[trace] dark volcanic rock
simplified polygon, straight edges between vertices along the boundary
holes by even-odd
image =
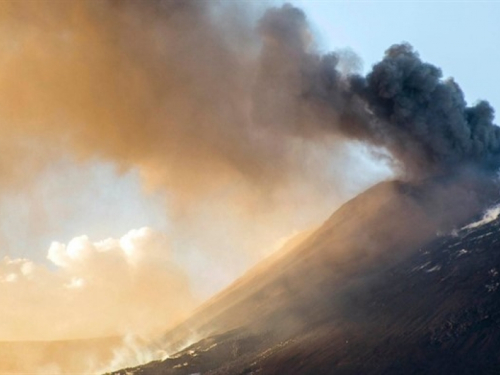
[[[416,186],[399,183],[386,183],[378,185],[343,206],[319,229],[293,250],[268,260],[203,306],[186,322],[165,336],[165,347],[171,351],[189,341],[197,341],[168,359],[132,369],[122,370],[121,374],[377,374],[500,374],[500,220],[465,226],[481,217],[480,212],[496,200],[496,186],[492,195],[489,186],[441,181]],[[203,340],[193,340],[193,332]]]

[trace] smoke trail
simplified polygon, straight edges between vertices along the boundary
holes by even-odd
[[[254,190],[268,190],[303,181],[311,176],[310,165],[312,149],[326,150],[315,157],[316,175],[322,175],[330,149],[341,149],[342,139],[361,140],[375,147],[386,147],[400,168],[412,177],[439,172],[463,163],[498,164],[499,130],[492,124],[493,110],[485,101],[468,108],[457,84],[450,80],[443,82],[439,69],[422,61],[408,45],[393,46],[366,77],[342,74],[339,64],[344,60],[341,52],[322,55],[317,51],[304,12],[290,5],[268,9],[255,27],[244,14],[247,3],[234,4],[200,1],[158,1],[140,2],[92,1],[72,3],[60,1],[48,3],[2,2],[2,57],[0,64],[1,135],[7,151],[1,158],[0,165],[9,165],[10,160],[33,164],[26,150],[37,146],[36,171],[62,153],[74,153],[79,159],[100,158],[113,161],[124,168],[139,167],[150,186],[166,188],[185,201],[225,188],[238,181]],[[27,178],[6,167],[1,169],[7,180],[18,181]]]

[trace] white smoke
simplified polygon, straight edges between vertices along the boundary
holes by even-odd
[[[497,219],[500,214],[500,205],[495,205],[486,211],[481,219],[477,221],[467,225],[461,229],[471,229],[476,228],[494,221]]]

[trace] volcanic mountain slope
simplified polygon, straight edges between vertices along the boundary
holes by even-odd
[[[452,181],[429,181],[418,186],[395,182],[379,184],[343,206],[320,228],[294,249],[261,265],[203,306],[186,322],[167,334],[165,347],[172,352],[176,347],[185,346],[183,350],[165,360],[118,372],[122,374],[323,374],[446,374],[498,373],[500,369],[500,292],[500,254],[495,247],[500,245],[499,221],[465,226],[487,206],[494,203],[498,195],[483,184]]]

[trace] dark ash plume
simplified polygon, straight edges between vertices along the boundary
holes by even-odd
[[[263,41],[259,73],[255,88],[254,101],[254,120],[268,128],[274,127],[285,129],[284,134],[316,139],[333,134],[365,142],[373,146],[386,148],[393,157],[396,165],[409,178],[420,178],[436,175],[455,173],[463,166],[485,169],[497,169],[500,165],[500,128],[493,123],[494,110],[487,102],[483,101],[469,108],[458,84],[451,79],[443,80],[440,69],[421,60],[417,52],[407,43],[395,45],[388,49],[382,61],[375,65],[365,78],[359,75],[343,75],[338,67],[343,58],[339,52],[321,55],[315,51],[304,12],[287,4],[281,8],[269,9],[260,21],[259,28]]]
[[[471,107],[467,106],[461,89],[452,79],[442,80],[441,70],[433,65],[423,62],[409,44],[399,44],[388,49],[383,60],[374,66],[366,78],[353,78],[353,88],[365,101],[375,117],[375,121],[387,147],[395,157],[399,159],[410,172],[420,174],[439,173],[465,165],[472,165],[489,168],[498,168],[500,160],[500,128],[493,124],[494,110],[487,102],[482,101]]]

